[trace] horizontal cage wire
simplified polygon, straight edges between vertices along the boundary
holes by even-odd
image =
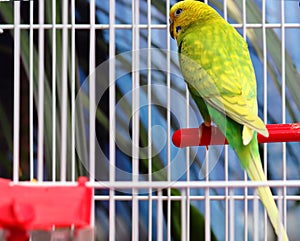
[[[84,221],[94,228],[94,237],[89,231],[84,240],[165,240],[169,241],[186,240],[246,240],[276,240],[276,235],[258,195],[257,188],[269,186],[290,240],[299,240],[300,231],[295,224],[300,213],[299,142],[279,135],[274,143],[265,142],[258,147],[267,181],[251,182],[233,150],[227,145],[210,145],[205,148],[189,142],[181,146],[172,141],[173,134],[180,130],[197,131],[203,120],[195,102],[190,94],[180,71],[176,41],[171,38],[169,31],[169,13],[176,0],[100,0],[64,1],[52,0],[6,1],[0,0],[0,59],[1,63],[0,128],[1,150],[0,177],[10,179],[5,188],[21,188],[35,187],[37,193],[48,188],[58,188],[59,192],[77,187],[91,192],[92,206],[87,197]],[[204,2],[212,7],[239,32],[247,42],[257,81],[258,116],[268,125],[300,122],[300,49],[298,45],[300,34],[300,10],[298,0],[211,0]],[[53,223],[53,229],[47,230],[50,241],[60,236],[64,241],[74,235],[74,223],[68,227],[68,234],[55,236],[54,231],[58,223]],[[0,241],[5,240],[7,220],[0,213]],[[44,236],[32,230],[31,240],[46,240]],[[0,211],[9,205],[0,197]],[[295,135],[299,135],[298,125],[292,125]],[[36,199],[31,206],[38,207],[43,205]],[[21,197],[14,195],[16,202],[21,201]],[[4,196],[0,179],[0,194]],[[81,176],[88,177],[82,181]]]

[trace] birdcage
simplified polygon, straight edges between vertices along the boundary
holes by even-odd
[[[276,236],[257,194],[257,187],[270,186],[282,221],[290,240],[299,240],[300,232],[297,224],[300,213],[299,149],[300,91],[300,49],[298,45],[300,34],[300,10],[298,0],[216,0],[204,1],[219,12],[247,41],[257,80],[259,115],[268,125],[271,140],[260,137],[260,153],[267,182],[251,182],[242,168],[235,154],[217,130],[205,132],[199,137],[199,127],[203,120],[187,89],[179,68],[176,41],[172,40],[169,33],[169,10],[176,0],[83,0],[79,1],[33,0],[0,0],[0,53],[1,71],[0,134],[1,146],[0,177],[7,179],[0,180],[0,240],[159,240],[226,240],[275,240]],[[54,219],[50,218],[53,213],[58,212]]]

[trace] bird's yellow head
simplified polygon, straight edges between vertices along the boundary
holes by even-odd
[[[220,17],[218,13],[212,8],[206,4],[202,2],[193,0],[186,0],[177,3],[173,5],[170,11],[170,25],[169,30],[172,38],[177,39],[179,34],[185,30],[189,26],[196,21],[200,22],[199,23],[218,18]]]

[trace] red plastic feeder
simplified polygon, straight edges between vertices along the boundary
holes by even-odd
[[[211,128],[202,126],[199,128],[186,128],[175,131],[173,135],[172,140],[174,145],[181,148],[189,146],[198,146],[219,145],[228,144],[228,143],[224,136],[218,128],[213,126]],[[266,125],[269,132],[269,137],[267,138],[259,134],[258,135],[258,143],[283,142],[300,142],[300,123],[293,123],[291,124],[270,124]]]
[[[0,179],[0,228],[5,229],[7,234],[6,239],[8,241],[25,241],[29,238],[28,231],[33,230],[51,230],[55,225],[55,228],[64,228],[68,227],[79,228],[83,228],[89,226],[91,221],[92,189],[86,186],[87,178],[81,176],[78,180],[78,184],[73,186],[37,186],[31,185],[17,184],[5,179]]]

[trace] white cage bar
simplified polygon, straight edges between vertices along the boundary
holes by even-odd
[[[10,42],[13,62],[11,77],[13,97],[8,101],[14,105],[11,109],[12,149],[6,151],[11,158],[6,177],[25,185],[73,185],[79,175],[89,176],[89,186],[94,187],[94,199],[92,225],[96,227],[96,240],[193,240],[194,215],[200,215],[205,221],[199,227],[206,237],[202,240],[246,240],[274,240],[275,236],[255,189],[267,185],[271,187],[290,240],[297,240],[300,236],[295,223],[300,213],[298,205],[300,183],[298,170],[300,160],[297,154],[299,143],[261,144],[261,154],[267,182],[249,182],[232,150],[226,146],[222,149],[195,147],[179,149],[172,144],[172,133],[179,128],[200,126],[201,118],[179,73],[176,42],[170,38],[168,17],[170,8],[176,0],[126,0],[56,1],[32,0],[27,1],[0,1],[0,28],[4,31],[0,36],[0,54],[7,54],[1,47]],[[300,19],[297,1],[212,0],[207,2],[219,11],[221,15],[235,27],[248,42],[258,82],[259,114],[266,123],[278,123],[299,122],[300,100],[296,94],[300,86],[300,52],[297,41],[290,40],[300,38]],[[23,117],[27,105],[28,112],[25,116],[28,120],[28,143],[22,143]],[[29,87],[25,104],[23,88],[25,81]],[[35,183],[20,181],[38,179]],[[7,106],[2,99],[1,110]],[[20,155],[28,149],[26,158]]]

